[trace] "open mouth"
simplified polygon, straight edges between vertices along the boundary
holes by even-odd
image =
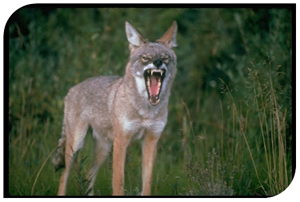
[[[149,69],[144,71],[144,75],[146,87],[150,104],[154,106],[158,104],[160,100],[159,96],[161,91],[162,84],[165,76],[165,70],[161,69]]]

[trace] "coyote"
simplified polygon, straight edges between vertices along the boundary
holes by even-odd
[[[94,158],[91,166],[87,174],[87,178],[89,182],[90,195],[93,195],[93,187],[98,170],[105,160],[109,153],[113,144],[113,195],[124,195],[124,167],[127,147],[132,140],[143,138],[142,181],[142,191],[141,195],[151,195],[151,187],[152,172],[156,151],[156,146],[162,132],[167,122],[168,108],[168,103],[171,86],[176,74],[176,56],[172,49],[177,46],[176,42],[177,24],[175,20],[171,26],[160,39],[155,42],[151,42],[143,38],[140,34],[127,20],[125,24],[127,39],[129,43],[130,55],[129,61],[126,67],[126,71],[124,77],[114,76],[102,76],[90,78],[78,84],[70,89],[64,101],[65,105],[62,132],[61,138],[59,140],[57,150],[52,161],[56,170],[64,166],[65,168],[60,179],[58,195],[65,195],[70,171],[75,155],[83,146],[85,137],[89,126],[93,128],[94,148]]]

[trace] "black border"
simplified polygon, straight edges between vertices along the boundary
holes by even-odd
[[[58,198],[58,196],[13,196],[9,195],[9,181],[8,177],[9,167],[9,157],[8,153],[9,149],[9,136],[8,132],[9,128],[9,123],[8,119],[9,115],[9,94],[8,90],[9,76],[9,30],[8,26],[17,11],[23,8],[44,8],[48,9],[61,8],[92,8],[96,7],[103,8],[111,7],[122,8],[286,8],[292,10],[292,85],[292,132],[293,130],[292,139],[292,182],[295,176],[296,164],[296,95],[296,3],[284,4],[47,4],[41,3],[43,4],[30,4],[21,7],[12,13],[7,22],[4,29],[4,35],[3,39],[4,45],[3,49],[4,63],[3,70],[4,84],[3,95],[4,103],[3,107],[4,111],[3,116],[4,123],[3,140],[3,163],[4,167],[3,172],[3,194],[4,198],[46,198],[44,197]],[[223,197],[215,196],[209,196],[209,198],[268,198],[268,196],[221,196]],[[208,198],[208,196],[148,196],[148,198],[159,198],[163,197],[174,198]],[[142,196],[105,196],[101,197],[98,196],[94,198],[139,198]],[[66,196],[62,198],[74,198],[74,196]],[[79,196],[75,198],[85,198]]]

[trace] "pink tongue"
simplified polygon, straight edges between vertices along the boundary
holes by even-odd
[[[158,81],[156,77],[155,76],[151,76],[150,79],[150,83],[151,81],[150,86],[150,91],[151,95],[155,96],[158,95],[159,91]]]

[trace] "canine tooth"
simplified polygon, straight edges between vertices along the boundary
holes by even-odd
[[[162,77],[163,74],[163,71],[160,71]]]
[[[150,70],[147,70],[147,73],[150,73]]]
[[[154,70],[151,70],[151,77],[153,74]]]

